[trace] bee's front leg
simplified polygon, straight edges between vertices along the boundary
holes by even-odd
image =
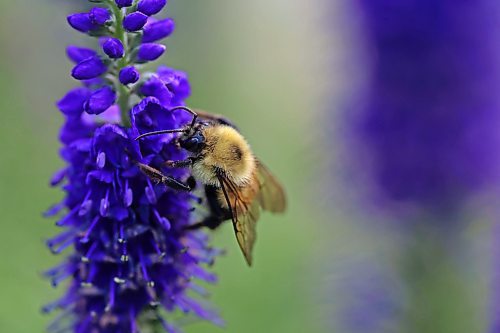
[[[172,168],[184,168],[192,166],[194,162],[194,158],[190,157],[188,159],[175,161],[169,160],[164,163],[165,166]]]
[[[169,176],[163,176],[161,183],[174,189],[188,191],[190,191],[194,188],[187,184],[185,184]]]
[[[185,184],[178,180],[172,177],[164,175],[162,172],[150,166],[141,163],[137,163],[140,170],[147,176],[156,183],[161,183],[174,189],[186,191],[190,191],[194,188],[187,184]]]

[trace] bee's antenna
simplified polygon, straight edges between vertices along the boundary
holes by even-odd
[[[154,131],[142,134],[135,138],[135,140],[138,140],[143,138],[149,136],[157,135],[171,133],[184,132],[187,130],[183,129],[174,129],[170,130],[166,130]]]
[[[172,133],[182,132],[186,132],[186,129],[174,129],[170,130],[166,130],[154,131],[142,134],[135,138],[135,140],[138,140],[145,137],[150,136],[163,134]],[[184,106],[177,106],[172,108],[168,111],[172,112],[178,110],[183,110],[188,112],[193,115],[193,118],[191,123],[189,127],[190,128],[194,127],[195,124],[198,116],[196,112],[195,112],[189,108]]]
[[[190,127],[192,128],[194,126],[198,116],[198,114],[189,108],[184,106],[177,106],[170,109],[171,112],[178,110],[183,110],[188,112],[192,114],[193,116],[192,123],[191,121]]]

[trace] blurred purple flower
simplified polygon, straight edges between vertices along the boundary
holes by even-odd
[[[357,4],[362,14],[363,32],[367,42],[364,47],[366,63],[357,64],[366,68],[366,80],[346,109],[348,119],[355,124],[349,133],[355,140],[349,143],[349,156],[356,162],[356,168],[350,168],[349,186],[362,190],[380,208],[401,222],[403,233],[397,235],[391,227],[382,231],[404,239],[397,251],[399,274],[410,303],[404,311],[402,318],[410,328],[419,331],[418,327],[433,327],[438,331],[444,326],[441,316],[434,318],[422,301],[422,290],[441,287],[436,267],[448,265],[454,269],[457,261],[450,256],[457,251],[460,231],[455,228],[463,218],[463,208],[477,196],[487,194],[498,184],[500,167],[497,149],[500,145],[500,95],[496,90],[500,89],[500,45],[498,39],[500,28],[500,3],[488,0],[471,1],[431,0],[358,0]],[[353,303],[346,313],[363,314],[360,318],[378,317],[379,307]],[[443,301],[442,317],[449,317],[455,310]],[[346,323],[353,331],[373,332],[366,327],[359,329],[356,322]],[[454,297],[464,305],[471,301],[465,293]],[[373,213],[368,220],[373,222]],[[457,275],[464,272],[456,269]],[[350,289],[355,294],[359,289]]]
[[[400,323],[405,305],[405,290],[396,272],[389,267],[376,262],[376,258],[372,258],[368,261],[343,263],[341,267],[336,267],[335,274],[330,276],[336,280],[328,284],[334,287],[328,294],[330,298],[327,302],[333,302],[334,312],[334,319],[330,318],[330,323],[334,323],[332,328],[334,332],[357,333],[382,333],[399,332],[401,328]]]
[[[466,2],[425,0],[421,1],[358,0],[365,15],[365,30],[371,43],[373,67],[372,78],[367,94],[363,98],[358,137],[368,152],[370,164],[364,163],[362,168],[373,169],[373,176],[383,198],[396,207],[401,202],[413,203],[433,213],[445,214],[456,209],[473,194],[496,179],[498,166],[497,149],[499,142],[500,96],[496,91],[500,86],[500,48],[498,44],[499,20],[499,5],[490,1]]]
[[[60,265],[46,272],[55,287],[66,279],[70,280],[66,294],[60,299],[44,307],[45,312],[59,309],[63,312],[48,329],[52,332],[98,333],[139,332],[141,325],[154,325],[168,332],[178,332],[172,320],[166,321],[161,312],[179,310],[219,323],[218,316],[187,295],[188,290],[201,291],[195,279],[213,283],[217,278],[201,266],[213,264],[217,251],[209,247],[206,235],[201,232],[187,232],[184,227],[191,222],[192,195],[154,184],[138,170],[135,161],[140,161],[160,168],[165,160],[185,158],[185,154],[169,136],[152,137],[139,143],[133,139],[145,131],[179,128],[191,118],[183,113],[172,114],[169,110],[174,106],[183,105],[190,92],[186,74],[163,66],[157,73],[140,73],[131,55],[139,52],[131,41],[136,35],[124,33],[122,29],[124,12],[116,6],[130,6],[132,1],[108,1],[105,8],[93,8],[89,14],[70,15],[70,24],[83,32],[90,32],[95,25],[108,22],[108,14],[113,13],[112,28],[104,40],[103,50],[111,59],[101,56],[92,49],[70,46],[67,50],[68,57],[76,63],[71,75],[82,82],[83,86],[70,91],[56,103],[66,119],[59,136],[62,143],[61,155],[67,165],[50,180],[53,186],[64,184],[65,199],[47,212],[48,216],[59,216],[56,225],[64,229],[62,233],[46,242],[52,252],[57,254],[69,248],[73,249]],[[137,80],[143,77],[155,77],[168,92],[170,98],[158,99],[140,92],[145,83]],[[190,171],[178,169],[161,169],[167,174],[179,179],[187,179]],[[161,2],[148,2],[151,12],[163,7]],[[131,91],[122,86],[136,82],[139,88]],[[131,94],[136,94],[140,102],[130,106]]]

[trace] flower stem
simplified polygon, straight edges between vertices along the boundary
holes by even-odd
[[[122,24],[123,20],[123,14],[122,10],[118,7],[114,1],[108,1],[108,3],[113,12],[115,19],[114,27],[115,29],[114,37],[118,39],[122,42],[125,52],[127,52],[128,48],[128,40],[127,35],[124,29]],[[130,94],[127,88],[124,86],[117,80],[118,105],[120,109],[122,125],[126,127],[130,127],[130,120],[128,112],[129,108],[129,100]],[[119,73],[121,69],[127,66],[127,58],[125,54],[117,63],[117,73]]]
[[[461,248],[459,236],[456,230],[447,230],[447,234],[443,235],[441,230],[426,228],[416,230],[412,239],[408,241],[409,245],[407,251],[402,252],[403,276],[407,285],[408,306],[406,309],[404,325],[402,331],[411,333],[430,332],[455,332],[459,331],[470,332],[482,331],[477,327],[478,322],[472,319],[480,316],[467,288],[467,281],[461,273],[460,268],[455,266],[453,255]],[[463,317],[462,313],[468,313],[469,317]],[[452,317],[452,320],[445,320]]]

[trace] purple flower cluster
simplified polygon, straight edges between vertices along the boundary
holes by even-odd
[[[156,73],[141,73],[141,64],[158,58],[165,50],[164,46],[155,42],[171,34],[174,26],[171,19],[157,20],[151,17],[164,7],[166,0],[93,1],[99,5],[88,12],[69,15],[68,22],[74,29],[99,38],[100,51],[76,46],[67,47],[67,55],[76,64],[70,74],[83,85],[70,91],[56,103],[66,119],[59,136],[62,143],[61,155],[67,164],[65,168],[55,174],[51,182],[52,186],[61,185],[66,194],[63,201],[49,210],[46,215],[59,217],[56,224],[64,230],[46,243],[54,254],[71,247],[71,254],[58,266],[46,272],[54,286],[70,278],[68,290],[62,298],[44,307],[45,311],[62,310],[60,315],[49,328],[50,332],[113,333],[139,332],[141,325],[155,325],[169,332],[177,332],[175,325],[163,317],[161,312],[178,310],[217,322],[218,317],[187,295],[188,289],[204,293],[194,280],[215,282],[215,276],[204,269],[201,264],[211,265],[218,252],[207,245],[207,238],[203,233],[183,231],[191,221],[193,195],[153,184],[136,166],[137,161],[155,166],[170,176],[184,180],[190,175],[186,170],[161,168],[164,160],[185,159],[185,153],[176,145],[172,135],[152,137],[136,142],[134,138],[148,131],[179,128],[189,120],[188,115],[168,111],[174,106],[182,105],[191,92],[185,73],[161,66]]]
[[[372,53],[369,58],[374,61],[369,94],[364,98],[359,135],[372,155],[370,159],[374,164],[376,182],[385,196],[394,203],[402,201],[414,203],[433,212],[444,213],[458,207],[475,191],[490,183],[494,179],[499,160],[494,157],[499,143],[498,135],[500,100],[495,90],[500,84],[500,52],[497,26],[499,7],[489,1],[467,2],[425,0],[421,1],[358,0],[365,15],[366,31]]]

